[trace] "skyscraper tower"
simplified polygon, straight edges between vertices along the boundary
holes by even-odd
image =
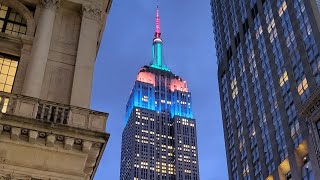
[[[156,29],[152,46],[152,61],[151,65],[142,67],[139,72],[126,107],[126,125],[122,137],[121,167],[120,178],[122,180],[184,180],[188,179],[199,180],[198,159],[196,133],[196,123],[192,113],[191,94],[188,90],[187,83],[178,76],[172,73],[165,65],[163,59],[162,42],[160,28],[160,22],[159,9],[157,6],[156,25]]]
[[[319,179],[320,175],[319,166],[319,139],[320,125],[318,112],[319,102],[320,68],[320,24],[319,1],[313,0],[211,0],[216,48],[217,52],[218,73],[226,152],[228,163],[229,178],[234,180],[243,179]]]

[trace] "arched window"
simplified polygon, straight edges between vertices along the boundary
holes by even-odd
[[[16,36],[21,35],[21,34],[25,35],[27,31],[27,27],[26,22],[23,18],[18,12],[11,8],[0,4],[0,32],[2,32]]]

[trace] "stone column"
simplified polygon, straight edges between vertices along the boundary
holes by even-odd
[[[70,104],[79,107],[88,108],[90,107],[90,103],[92,87],[93,74],[98,45],[97,44],[101,27],[101,6],[93,4],[84,4],[82,10],[82,19],[81,26],[80,35],[77,54],[75,68],[72,90],[71,99]]]
[[[29,62],[23,87],[22,94],[25,95],[38,98],[40,97],[42,85],[46,67],[50,46],[54,23],[56,10],[59,6],[60,0],[41,0],[41,12],[39,20],[37,27],[32,49],[31,54],[31,61]]]

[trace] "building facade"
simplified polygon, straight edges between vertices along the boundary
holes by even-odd
[[[213,19],[214,35],[217,56],[220,97],[225,140],[226,156],[227,155],[229,179],[318,179],[320,175],[318,158],[320,153],[313,137],[319,138],[319,131],[315,134],[308,130],[310,126],[317,127],[305,116],[312,105],[310,98],[315,97],[320,85],[320,58],[319,53],[320,43],[319,2],[314,0],[211,0]]]
[[[15,179],[20,180],[45,180],[49,179],[60,180],[88,180],[93,178],[110,135],[105,132],[108,113],[97,112],[89,109],[95,59],[98,51],[105,23],[112,1],[106,0],[93,0],[89,1],[77,0],[0,0],[0,134],[0,180],[7,180]]]
[[[122,137],[121,165],[120,180],[199,180],[199,175],[196,130],[196,123],[192,111],[191,94],[188,90],[187,83],[178,76],[172,73],[163,63],[162,42],[160,30],[160,23],[159,10],[157,9],[155,38],[153,39],[152,52],[152,61],[151,65],[142,67],[139,72],[129,98],[126,109],[126,125]]]

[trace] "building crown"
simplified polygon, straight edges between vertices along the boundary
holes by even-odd
[[[159,7],[157,4],[156,17],[156,28],[153,41],[152,52],[152,60],[151,67],[167,71],[170,71],[166,66],[163,60],[163,54],[161,34],[160,23],[160,18]]]

